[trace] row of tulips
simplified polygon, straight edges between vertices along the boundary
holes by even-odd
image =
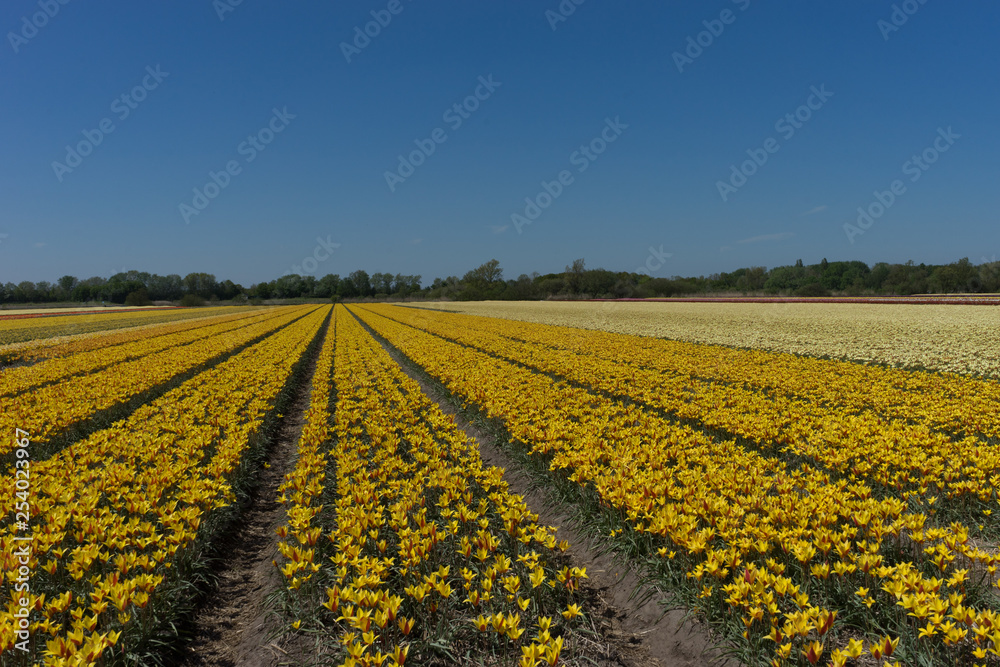
[[[510,493],[499,469],[483,466],[477,447],[421,390],[343,307],[336,307],[335,340],[326,343],[313,386],[314,393],[295,471],[286,479],[281,500],[287,505],[288,523],[281,530],[281,570],[286,579],[299,630],[334,627],[342,666],[422,664],[432,658],[480,664],[476,655],[489,664],[554,665],[572,657],[576,646],[573,631],[582,607],[573,599],[586,570],[568,565],[552,530],[540,525],[519,496]],[[332,371],[333,416],[324,404]],[[333,368],[326,367],[332,352]]]
[[[278,311],[256,316],[247,325],[234,328],[232,322],[212,326],[213,335],[205,337],[203,332],[192,342],[181,344],[144,356],[125,361],[91,374],[70,376],[66,381],[42,386],[35,390],[20,394],[0,396],[0,432],[14,432],[15,427],[31,432],[35,444],[44,443],[69,427],[90,417],[96,413],[126,402],[135,397],[215,358],[232,352],[287,325],[303,315],[302,309],[288,307]],[[0,458],[13,450],[13,441],[1,441]]]
[[[746,662],[847,665],[853,661],[898,661],[902,664],[1000,664],[1000,623],[991,587],[1000,558],[994,551],[981,548],[962,524],[938,527],[894,497],[875,497],[869,484],[831,476],[820,468],[764,455],[681,424],[631,402],[617,399],[425,331],[426,316],[405,308],[375,306],[355,310],[366,323],[456,395],[506,427],[513,441],[549,463],[555,479],[581,488],[646,543],[663,576],[689,582],[692,601],[703,614],[731,636]],[[448,315],[439,315],[438,325],[446,326]]]
[[[170,615],[184,584],[183,574],[197,557],[198,540],[209,537],[235,499],[233,486],[250,447],[256,442],[294,368],[328,317],[330,308],[301,307],[287,314],[294,322],[135,411],[129,418],[74,444],[46,460],[30,463],[31,556],[27,565],[30,572],[31,641],[29,663],[23,663],[24,654],[15,648],[13,586],[19,566],[15,553],[22,543],[11,512],[0,525],[0,564],[5,582],[0,594],[0,660],[3,664],[102,665],[110,649],[139,660]],[[14,508],[13,489],[0,489],[0,507]]]

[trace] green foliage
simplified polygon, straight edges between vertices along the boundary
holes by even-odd
[[[126,297],[124,302],[126,306],[146,306],[151,305],[151,301],[145,288],[141,288],[129,293]]]
[[[97,276],[81,280],[65,274],[55,283],[25,281],[0,285],[0,304],[55,302],[59,301],[125,303],[131,296],[144,290],[149,301],[177,301],[188,295],[206,300],[234,301],[242,295],[252,303],[272,299],[332,300],[421,298],[450,300],[580,298],[656,298],[733,293],[808,296],[835,295],[895,295],[957,293],[1000,293],[1000,261],[973,265],[967,257],[946,265],[878,263],[870,267],[862,261],[826,261],[806,266],[802,260],[769,269],[761,266],[740,268],[731,272],[696,277],[664,276],[586,268],[583,258],[575,260],[560,273],[521,275],[516,279],[505,279],[498,259],[492,259],[467,272],[463,277],[436,278],[430,286],[421,287],[421,276],[355,270],[345,277],[331,273],[321,278],[292,274],[245,288],[229,280],[218,281],[212,273],[161,276],[133,270],[119,273],[107,279]]]
[[[809,282],[797,288],[794,293],[797,297],[822,297],[829,296],[830,292],[819,282]]]
[[[185,307],[196,307],[205,305],[205,301],[200,297],[194,294],[186,294],[181,298],[180,302],[180,306]]]

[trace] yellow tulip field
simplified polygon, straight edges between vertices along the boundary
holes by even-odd
[[[519,470],[547,489],[587,533],[690,616],[736,665],[1000,665],[1000,384],[987,373],[899,368],[890,358],[864,364],[847,354],[806,356],[768,346],[734,345],[546,323],[540,317],[501,318],[418,307],[360,303],[126,313],[0,321],[0,456],[6,481],[0,487],[0,665],[96,665],[176,664],[169,629],[191,602],[209,552],[237,530],[248,493],[279,445],[278,428],[291,417],[301,424],[287,442],[287,463],[266,501],[281,510],[267,564],[275,583],[264,595],[279,621],[271,635],[299,648],[287,662],[358,667],[459,664],[531,667],[599,664],[587,560],[513,488],[505,471],[484,462],[479,442],[461,427],[462,418],[481,425]]]
[[[989,381],[646,338],[388,306],[360,306],[353,309],[369,326],[459,397],[506,427],[512,440],[547,464],[554,476],[581,487],[581,495],[616,516],[667,581],[676,581],[683,597],[737,646],[736,656],[760,664],[998,664],[1000,629],[996,584],[998,524],[992,517],[999,500],[1000,450],[996,428],[997,385]]]

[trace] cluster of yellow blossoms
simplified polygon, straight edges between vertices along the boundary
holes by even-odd
[[[1000,622],[992,586],[1000,557],[952,518],[963,511],[975,522],[985,516],[977,505],[954,503],[947,516],[917,510],[935,503],[923,481],[953,498],[996,499],[992,474],[996,446],[991,417],[968,419],[956,408],[964,391],[985,402],[995,386],[959,378],[862,367],[868,387],[887,386],[885,395],[865,405],[857,388],[842,401],[822,386],[824,369],[833,375],[831,383],[850,384],[848,364],[739,351],[426,312],[388,306],[358,307],[354,311],[373,329],[457,395],[506,427],[513,439],[550,463],[553,473],[594,493],[600,504],[618,515],[662,557],[661,572],[689,580],[702,613],[743,643],[744,655],[783,664],[846,664],[857,659],[920,664],[1000,664]],[[787,422],[766,430],[754,425],[756,414],[810,419],[804,429]],[[861,430],[866,418],[890,430],[894,436],[867,442],[879,433]],[[886,474],[910,457],[922,456],[903,478]],[[921,433],[944,438],[915,444],[894,438]],[[941,399],[928,405],[907,394],[914,388]],[[949,442],[957,462],[933,457]],[[822,431],[825,415],[846,430]],[[905,407],[920,404],[920,415],[904,420]],[[812,406],[812,414],[785,411],[799,404]],[[786,372],[772,379],[767,359]]]
[[[136,410],[130,417],[73,444],[50,458],[31,463],[31,554],[28,565],[30,571],[31,647],[35,659],[50,665],[101,665],[109,648],[121,645],[140,650],[159,627],[158,613],[169,612],[175,591],[183,584],[179,574],[195,543],[209,531],[218,512],[235,499],[231,484],[238,476],[246,453],[292,374],[292,370],[329,316],[330,307],[287,309],[255,333],[270,335]],[[0,597],[0,661],[17,660],[13,627],[16,604],[11,595],[19,564],[15,553],[21,544],[12,511],[0,525],[0,570],[4,573]],[[13,489],[0,487],[0,507],[14,508]]]
[[[438,651],[476,649],[494,655],[497,664],[517,664],[523,667],[557,664],[580,606],[570,602],[586,570],[557,564],[567,543],[558,543],[551,529],[541,526],[520,497],[510,493],[499,469],[483,466],[477,448],[401,369],[344,307],[338,306],[314,376],[307,422],[299,444],[299,461],[281,488],[289,521],[280,530],[283,571],[299,629],[320,611],[319,624],[339,627],[343,666],[396,665],[426,659],[431,646]]]

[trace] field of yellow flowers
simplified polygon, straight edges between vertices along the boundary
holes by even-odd
[[[620,519],[620,526],[666,581],[687,589],[689,603],[728,637],[744,662],[768,664],[1000,664],[1000,609],[996,585],[998,524],[992,517],[999,501],[996,409],[974,410],[996,404],[997,387],[989,381],[659,340],[387,306],[360,306],[351,308],[370,327],[457,396],[506,428],[512,440],[548,465],[555,480],[581,487],[580,497]]]
[[[804,356],[729,340],[725,345],[527,321],[387,305],[357,304],[250,309],[199,309],[197,317],[143,313],[106,315],[105,328],[64,340],[48,323],[33,333],[23,321],[0,369],[0,460],[7,483],[0,486],[0,665],[103,665],[163,663],[171,625],[191,605],[191,588],[208,550],[240,520],[241,495],[257,475],[293,393],[308,396],[291,460],[272,500],[281,507],[273,563],[284,636],[305,638],[318,664],[358,667],[461,664],[530,667],[594,664],[586,564],[569,558],[568,546],[506,483],[503,470],[484,464],[478,446],[412,377],[437,385],[500,440],[619,554],[712,628],[730,656],[747,665],[827,665],[1000,666],[1000,410],[1000,385],[977,367],[960,374],[856,363],[850,354]],[[965,360],[996,342],[955,340]]]

